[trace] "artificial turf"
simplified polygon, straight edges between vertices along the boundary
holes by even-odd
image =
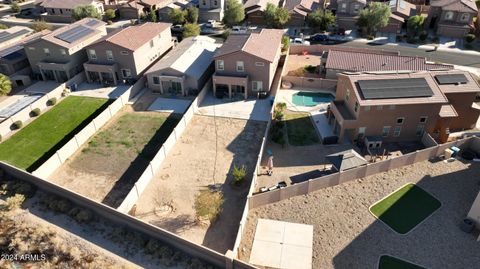
[[[39,117],[5,141],[0,144],[0,159],[19,168],[31,171],[33,166],[37,166],[38,160],[46,158],[53,148],[58,150],[62,145],[62,142],[67,142],[66,138],[70,139],[79,130],[75,130],[83,123],[90,120],[104,109],[110,100],[96,98],[69,96],[47,112]]]
[[[412,264],[403,260],[398,259],[394,257],[386,255],[384,255],[380,257],[380,259],[378,269],[424,269],[426,268],[413,264]]]
[[[375,204],[370,208],[370,212],[400,234],[404,234],[408,232],[425,219],[441,206],[441,203],[435,198],[421,188],[415,185],[410,183],[401,188]]]
[[[288,112],[284,116],[286,124],[289,144],[293,146],[303,146],[310,145],[320,142],[315,128],[310,118],[310,114],[305,112]]]

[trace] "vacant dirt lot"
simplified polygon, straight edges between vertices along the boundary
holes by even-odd
[[[48,180],[113,207],[117,207],[146,168],[175,126],[178,120],[177,116],[154,112],[133,111],[132,107],[128,106],[121,111],[94,136],[90,141],[51,176]]]
[[[223,253],[233,245],[244,206],[246,196],[260,146],[266,123],[262,122],[203,116],[194,116],[181,138],[170,152],[153,180],[149,184],[137,203],[136,217],[153,224],[166,229],[192,241],[199,243]],[[195,212],[193,208],[195,196],[201,190],[215,184],[220,184],[225,200],[222,213],[213,225],[202,225],[195,222]],[[234,164],[247,166],[247,181],[240,187],[234,187],[229,183],[233,180],[231,174]]]
[[[251,210],[249,214],[246,230],[240,249],[240,257],[248,262],[256,224],[258,217],[314,225],[313,268],[376,268],[380,255],[386,254],[414,262],[427,268],[476,268],[480,262],[480,245],[476,240],[478,234],[466,234],[460,230],[459,225],[468,212],[479,190],[480,163],[465,163],[458,161],[447,163],[440,161],[434,162],[427,161],[401,168],[314,192],[308,195],[300,196]],[[371,205],[408,182],[416,183],[442,202],[442,207],[408,234],[402,235],[395,233],[383,223],[376,220],[368,210]]]

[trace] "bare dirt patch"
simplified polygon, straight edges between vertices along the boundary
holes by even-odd
[[[248,188],[255,165],[266,123],[262,122],[203,116],[194,116],[181,138],[170,152],[160,168],[140,198],[137,204],[136,217],[177,234],[192,241],[206,246],[223,253],[233,245],[244,206]],[[196,194],[214,184],[219,184],[225,200],[221,213],[215,222],[210,225],[196,221],[194,206]],[[240,187],[232,186],[232,171],[235,164],[238,166],[245,165],[247,169],[247,181]]]

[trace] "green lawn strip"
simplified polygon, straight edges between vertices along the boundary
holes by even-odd
[[[290,144],[294,146],[304,146],[314,144],[320,142],[315,128],[310,118],[309,113],[303,112],[287,112],[284,116],[287,128],[288,139]]]
[[[425,268],[408,262],[391,256],[385,255],[384,255],[380,257],[378,269],[425,269]]]
[[[0,159],[21,169],[28,169],[54,147],[73,131],[83,122],[91,117],[95,112],[107,104],[108,100],[104,99],[84,97],[71,96],[66,98],[50,110],[29,124],[7,140],[0,144]]]
[[[404,234],[408,232],[425,219],[441,206],[441,203],[435,198],[421,188],[411,183],[406,185],[372,206],[370,209],[371,213],[384,222],[394,230],[400,234]]]

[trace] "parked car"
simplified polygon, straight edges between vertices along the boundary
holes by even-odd
[[[311,36],[310,36],[309,40],[312,41],[318,42],[327,41],[329,37],[327,34],[315,34]]]
[[[344,42],[352,41],[354,38],[352,36],[338,35],[330,35],[328,38],[329,41]]]
[[[291,45],[310,45],[310,42],[308,41],[306,41],[301,38],[293,38],[295,39],[291,39],[290,42]]]
[[[387,37],[380,37],[376,38],[368,42],[368,44],[376,45],[380,45],[387,44],[389,40],[388,39]]]
[[[184,31],[184,27],[182,25],[176,24],[178,25],[174,25],[171,27],[171,31],[174,32],[182,32]]]
[[[231,30],[231,34],[243,34],[247,32],[247,28],[246,27],[238,26],[233,26]]]
[[[208,20],[207,23],[203,24],[206,26],[204,27],[213,28],[215,25],[216,21],[214,20]]]

